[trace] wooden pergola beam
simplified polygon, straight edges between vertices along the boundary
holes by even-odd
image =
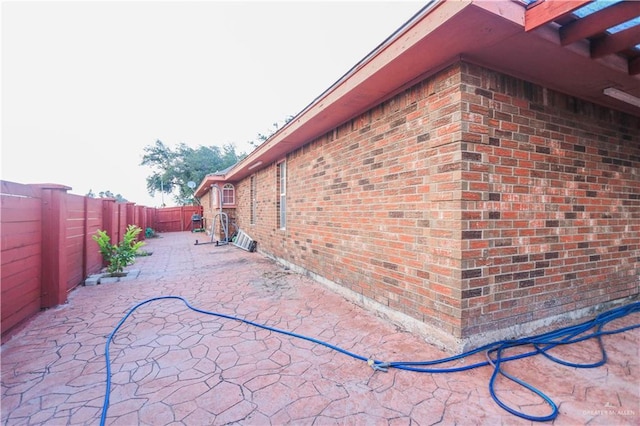
[[[617,33],[594,40],[591,43],[591,58],[598,58],[610,54],[616,53],[626,49],[634,45],[640,44],[640,24]]]
[[[533,30],[581,7],[593,1],[594,0],[546,0],[541,2],[535,3],[531,9],[526,10],[525,15],[525,31],[529,31]]]
[[[632,59],[629,62],[629,75],[636,75],[640,74],[640,57]]]
[[[640,16],[640,1],[624,1],[610,6],[561,27],[559,32],[562,46],[565,46],[581,39],[590,37],[603,32],[607,29]]]
[[[629,61],[628,67],[628,71],[629,75],[636,75],[640,74],[640,56]]]

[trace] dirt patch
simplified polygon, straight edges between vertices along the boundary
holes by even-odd
[[[276,272],[264,272],[259,280],[254,281],[254,285],[269,294],[279,296],[296,291],[289,281],[289,276],[292,275],[288,272],[278,271]]]

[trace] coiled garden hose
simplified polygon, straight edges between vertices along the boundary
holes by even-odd
[[[376,371],[386,371],[390,368],[423,373],[453,373],[488,366],[494,368],[489,383],[490,395],[498,405],[513,415],[532,421],[549,421],[558,417],[558,408],[551,398],[538,389],[514,376],[507,373],[501,367],[504,363],[540,354],[557,363],[576,368],[592,368],[606,364],[607,356],[602,340],[602,336],[620,333],[640,327],[640,323],[618,329],[604,331],[603,327],[610,322],[640,310],[640,302],[636,302],[601,313],[591,320],[572,326],[530,337],[519,339],[498,341],[454,356],[428,361],[408,361],[384,362],[359,355],[321,340],[247,320],[234,316],[205,310],[194,307],[185,298],[178,296],[161,296],[145,300],[132,307],[120,321],[108,337],[105,347],[106,371],[106,388],[100,424],[105,425],[111,388],[111,365],[109,353],[110,344],[115,335],[132,313],[144,305],[157,301],[170,299],[182,301],[189,309],[199,313],[241,322],[256,327],[318,344],[365,362]],[[495,381],[500,375],[520,385],[539,396],[551,407],[551,413],[545,416],[533,416],[517,410],[509,406],[498,397],[495,391]],[[549,354],[548,351],[556,346],[567,345],[587,340],[593,338],[597,339],[602,359],[595,362],[581,364],[563,360]],[[482,352],[486,354],[486,361],[455,367],[434,367],[474,355]],[[516,355],[508,356],[504,353],[509,349],[523,346],[532,346],[533,350]]]

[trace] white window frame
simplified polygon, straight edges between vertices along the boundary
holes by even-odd
[[[277,176],[278,182],[277,188],[279,193],[278,212],[278,223],[280,230],[286,230],[286,191],[287,173],[286,160],[284,160],[277,164],[278,170]]]
[[[223,185],[222,190],[222,204],[225,205],[235,205],[235,189],[234,185],[230,183],[227,183]],[[228,197],[231,201],[232,202],[227,202]],[[230,197],[229,197],[228,196],[230,193]]]
[[[253,174],[250,178],[250,224],[255,226],[257,215],[257,176]]]

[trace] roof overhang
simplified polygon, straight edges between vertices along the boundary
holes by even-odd
[[[640,76],[629,74],[629,64],[616,54],[592,59],[588,41],[580,40],[567,46],[562,45],[557,24],[548,19],[526,32],[527,5],[519,1],[430,1],[420,12],[265,142],[232,168],[223,178],[227,181],[237,181],[282,158],[287,154],[425,78],[459,60],[471,62],[583,99],[640,117],[640,109],[604,94],[604,88],[615,87],[640,98]]]
[[[205,177],[195,190],[193,195],[197,198],[201,197],[208,192],[213,185],[225,183],[228,181],[225,176],[226,175],[220,174],[209,174],[205,176]]]

